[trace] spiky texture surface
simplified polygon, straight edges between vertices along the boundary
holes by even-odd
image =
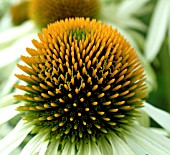
[[[31,0],[30,8],[29,11],[30,17],[35,23],[35,24],[41,28],[42,27],[46,27],[47,25],[47,24],[55,22],[57,20],[64,19],[70,17],[85,17],[96,18],[99,14],[100,7],[100,3],[99,0],[47,0]]]
[[[35,126],[32,132],[47,132],[50,139],[58,139],[62,141],[77,141],[89,138],[94,140],[102,135],[112,132],[116,132],[130,124],[137,113],[136,109],[142,106],[143,99],[146,95],[145,76],[143,72],[143,68],[134,50],[119,32],[115,29],[113,29],[106,24],[93,20],[81,18],[63,20],[49,25],[39,36],[40,41],[32,40],[36,49],[26,48],[30,56],[21,56],[21,60],[27,64],[26,66],[18,65],[19,68],[24,71],[26,75],[15,75],[21,80],[26,82],[26,85],[21,85],[15,84],[15,87],[25,91],[25,95],[17,95],[14,97],[18,100],[25,101],[25,105],[18,108],[24,114],[23,118],[28,121],[32,122]]]
[[[29,1],[27,0],[23,0],[25,1],[22,1],[19,3],[15,5],[11,6],[10,10],[11,14],[12,21],[14,25],[19,25],[23,23],[24,22],[29,19],[28,11],[29,5]]]

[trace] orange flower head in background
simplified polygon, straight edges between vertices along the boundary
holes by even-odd
[[[47,24],[55,22],[57,20],[66,19],[64,18],[73,17],[84,17],[97,18],[98,15],[99,17],[100,8],[100,4],[99,0],[47,0],[31,0],[30,2],[30,6],[29,11],[30,17],[35,23],[38,27],[46,27],[47,25]]]
[[[17,26],[18,25],[19,25],[28,20],[29,18],[28,12],[29,4],[30,2],[27,0],[23,0],[25,1],[22,1],[19,3],[11,6],[10,11],[11,16],[12,20],[12,23]]]

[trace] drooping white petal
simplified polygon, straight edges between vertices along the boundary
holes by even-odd
[[[1,108],[0,109],[0,124],[4,124],[2,123],[6,122],[18,114],[20,113],[15,109],[18,107],[22,105],[23,105],[23,103],[19,103],[17,104],[11,105]]]
[[[133,127],[129,127],[129,132],[126,132],[125,130],[125,139],[130,147],[135,151],[137,155],[141,155],[145,154],[154,155],[158,154],[163,155],[167,155],[169,154],[170,146],[170,139],[167,138],[161,135],[157,134],[150,130],[146,128],[140,126],[137,126]]]
[[[121,16],[127,16],[131,15],[141,9],[149,0],[139,0],[141,1],[132,0],[126,1],[128,0],[123,0],[122,3],[120,3],[118,11],[118,15]]]
[[[9,133],[8,134],[7,136],[0,140],[0,154],[3,155],[7,155],[11,152],[17,147],[18,147],[28,134],[32,129],[34,127],[30,124],[32,123],[26,123],[25,121],[21,120],[20,120],[16,127]]]
[[[112,147],[112,154],[115,155],[135,155],[134,151],[119,137],[115,134],[113,132],[112,135],[108,137],[108,139]]]
[[[142,108],[151,118],[165,129],[170,133],[170,114],[167,112],[157,108],[146,102],[144,103],[144,107]]]
[[[145,48],[144,53],[148,61],[152,62],[156,56],[159,51],[165,36],[167,29],[170,11],[170,1],[168,0],[158,0],[156,6],[151,21],[148,32],[147,38],[146,40],[146,44]]]
[[[62,152],[58,151],[59,143],[58,141],[53,141],[55,142],[51,142],[51,143],[48,147],[46,152],[45,155],[54,155],[52,154],[57,155],[61,155],[61,153]]]
[[[46,136],[47,135],[43,133],[39,133],[41,134],[38,134],[31,139],[25,146],[22,151],[20,155],[32,155],[38,153],[39,153],[40,150],[42,145],[43,145],[44,140]]]

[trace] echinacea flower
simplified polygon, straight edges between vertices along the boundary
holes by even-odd
[[[66,19],[64,18],[73,17],[86,17],[95,18],[98,16],[100,8],[100,1],[98,0],[55,0],[47,0],[49,1],[43,0],[31,0],[30,3],[30,7],[29,11],[30,17],[35,23],[38,27],[46,27],[47,25],[47,24],[55,22],[57,20]]]
[[[22,1],[16,4],[11,6],[10,10],[12,21],[13,24],[15,25],[19,25],[28,20],[29,19],[28,12],[29,1],[27,0],[23,0],[25,1]]]
[[[170,148],[170,140],[141,126],[136,122],[136,118],[139,114],[138,110],[143,106],[143,101],[147,94],[144,71],[139,59],[134,50],[119,32],[106,24],[103,24],[99,21],[81,18],[71,18],[56,22],[43,29],[41,34],[38,35],[40,40],[33,40],[34,48],[27,48],[28,56],[21,56],[21,60],[27,65],[23,65],[17,64],[24,74],[15,74],[24,83],[15,84],[15,87],[25,92],[15,95],[16,101],[11,99],[11,94],[7,96],[1,102],[3,108],[0,109],[1,116],[8,111],[7,117],[0,117],[1,124],[18,114],[22,114],[22,117],[12,132],[10,133],[0,141],[0,154],[8,154],[18,146],[30,132],[33,137],[23,148],[21,155],[45,154],[46,155],[113,155],[141,155],[146,154],[153,155],[157,154],[168,155]],[[12,104],[7,106],[4,104]],[[147,111],[150,111],[147,107]]]

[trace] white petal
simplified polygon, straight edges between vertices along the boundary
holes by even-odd
[[[134,0],[130,0],[126,1],[128,0],[124,0],[120,3],[118,11],[118,15],[125,16],[131,15],[141,9],[149,0],[142,0],[138,1]]]
[[[10,93],[12,94],[9,94],[5,96],[0,98],[0,108],[10,105],[11,105],[17,102],[15,99],[14,101],[14,97],[13,97],[15,93]]]
[[[120,138],[115,134],[113,133],[110,134],[112,135],[108,137],[109,142],[111,143],[112,149],[112,154],[115,155],[135,155],[135,154],[131,148]]]
[[[82,141],[81,140],[80,145],[77,155],[89,155],[89,145],[86,143]]]
[[[3,84],[6,80],[7,79],[8,79],[11,72],[15,67],[16,66],[16,62],[12,63],[11,63],[4,67],[0,69],[0,73],[1,77],[0,75],[0,80]],[[1,84],[0,83],[0,85],[1,85]]]
[[[2,123],[6,122],[15,116],[21,112],[18,112],[16,109],[16,108],[22,105],[23,105],[23,103],[19,103],[17,104],[11,105],[1,108],[0,109],[0,124],[4,124]]]
[[[5,124],[0,125],[0,139],[1,139],[7,135],[13,128],[7,123],[3,123]]]
[[[136,41],[138,43],[139,47],[143,49],[145,43],[145,39],[144,36],[137,32],[133,30],[128,30],[128,31],[133,37]]]
[[[32,155],[38,153],[39,153],[40,148],[41,150],[41,145],[42,145],[44,140],[46,136],[47,135],[43,133],[39,133],[41,134],[38,134],[31,139],[25,146],[22,151],[20,155]]]
[[[120,21],[120,18],[117,18],[117,22],[116,20],[117,24],[118,24],[122,27],[126,28],[130,28],[128,27],[135,29],[139,29],[137,30],[144,31],[144,33],[147,29],[146,25],[142,22],[141,21],[136,19],[132,17],[128,17],[126,18],[122,17]]]
[[[140,117],[136,118],[140,125],[144,126],[145,127],[150,127],[150,119],[148,115],[145,111],[141,110],[139,110],[140,114]]]
[[[18,78],[14,75],[17,74],[22,74],[23,73],[21,69],[19,69],[16,65],[13,71],[12,69],[11,72],[9,76],[9,77],[5,83],[5,86],[3,88],[0,92],[0,97],[1,97],[10,93],[10,92],[14,87],[13,86],[16,82],[17,84]],[[20,89],[17,89],[17,93],[19,90]],[[20,61],[19,62],[20,64]]]
[[[103,139],[102,137],[99,141],[99,143],[101,150],[102,154],[110,155],[114,155],[112,153],[112,149],[110,143],[109,144],[108,140],[106,140],[105,136]]]
[[[131,127],[129,128],[130,132],[126,132],[125,136],[124,136],[129,146],[135,151],[137,155],[141,155],[145,154],[154,155],[158,154],[163,155],[168,155],[170,148],[170,139],[167,138],[161,135],[157,134],[150,130],[146,128],[139,126],[134,126],[136,127]]]
[[[151,130],[166,137],[170,136],[169,135],[167,131],[161,128],[150,127]]]
[[[1,19],[0,30],[0,32],[7,30],[5,29],[11,29],[9,28],[13,27],[13,23],[12,25],[10,14],[6,12]],[[5,6],[2,4],[0,4],[1,6]],[[0,2],[1,2],[1,1],[0,0]]]
[[[21,144],[21,143],[32,129],[33,128],[31,124],[29,123],[24,122],[26,121],[20,120],[16,127],[9,133],[8,134],[7,136],[0,140],[0,154],[3,155],[7,155]]]
[[[159,51],[165,36],[167,29],[170,11],[170,1],[168,0],[159,0],[156,5],[150,25],[147,37],[146,42],[145,50],[144,50],[146,58],[151,62],[152,61],[153,61]]]
[[[69,155],[67,154],[71,155],[75,155],[75,151],[76,147],[75,149],[75,143],[71,143],[68,141],[65,145],[63,150],[62,151],[61,155]]]
[[[27,35],[28,36],[23,37],[17,41],[12,45],[7,47],[2,50],[1,49],[0,56],[0,68],[2,68],[10,64],[11,63],[16,63],[16,60],[19,59],[20,55],[26,53],[26,47],[33,47],[33,45],[31,41],[34,38],[38,36],[34,34],[36,33],[31,33]]]
[[[29,22],[26,22],[19,26],[13,27],[10,28],[6,30],[1,32],[0,35],[0,49],[4,48],[4,47],[8,46],[13,43],[18,39],[34,31],[35,33],[35,27],[33,22],[31,21],[27,21]],[[18,53],[16,52],[10,52],[13,53]]]
[[[46,155],[61,155],[60,151],[58,151],[59,143],[58,141],[54,141],[53,143],[52,141],[48,148],[45,154]]]
[[[47,150],[48,145],[49,143],[49,139],[48,141],[42,142],[42,144],[38,155],[45,155],[45,153]]]
[[[146,102],[144,103],[144,107],[142,108],[151,118],[165,129],[170,133],[170,114],[167,112],[157,108]]]
[[[102,153],[99,148],[99,147],[95,142],[91,141],[89,143],[90,146],[88,147],[90,147],[89,152],[89,154],[87,155],[102,155]]]

